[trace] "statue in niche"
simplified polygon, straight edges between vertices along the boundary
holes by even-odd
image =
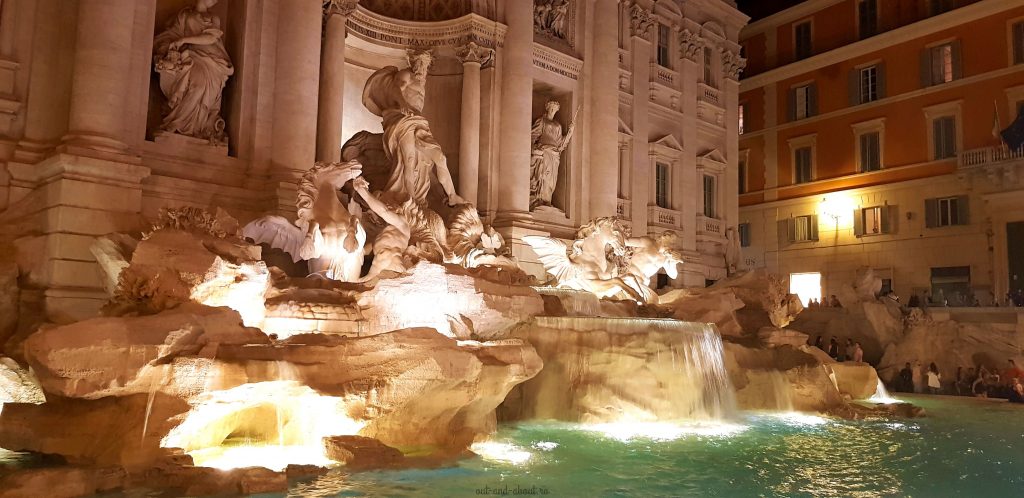
[[[183,9],[166,24],[164,31],[157,35],[154,42],[154,69],[159,75],[159,86],[166,99],[167,111],[163,117],[161,128],[164,132],[183,135],[208,141],[211,145],[226,146],[225,120],[220,116],[223,90],[227,80],[233,73],[234,69],[225,48],[220,19],[208,11],[216,4],[218,0],[197,0],[195,6]]]
[[[547,273],[551,275],[554,286],[591,292],[601,298],[623,296],[641,303],[646,302],[645,297],[634,288],[636,284],[628,283],[619,274],[619,265],[615,260],[625,257],[627,229],[618,219],[602,216],[581,227],[577,233],[577,239],[570,245],[556,238],[544,236],[527,235],[522,237],[523,241],[530,245],[537,254]]]
[[[367,236],[361,220],[361,213],[357,204],[350,202],[346,204],[339,199],[340,188],[361,174],[361,165],[355,161],[333,163],[319,162],[304,174],[298,185],[297,206],[297,220],[293,223],[280,216],[267,216],[256,220],[243,227],[243,235],[257,243],[264,243],[288,253],[294,262],[308,259],[311,275],[347,282],[359,281],[363,263]]]
[[[557,182],[561,156],[570,142],[574,132],[575,124],[579,109],[575,113],[566,133],[563,135],[562,125],[554,119],[561,106],[558,102],[551,100],[546,103],[544,115],[537,119],[534,124],[531,132],[532,146],[530,185],[530,205],[531,209],[541,206],[551,206],[552,196]]]
[[[658,301],[658,295],[648,284],[653,276],[663,269],[670,279],[678,278],[678,269],[677,265],[683,262],[682,253],[678,248],[680,244],[680,238],[675,231],[665,231],[655,236],[631,237],[626,239],[626,244],[632,251],[628,258],[625,272],[630,278],[623,279],[635,290],[643,296],[643,302],[655,305]]]
[[[569,0],[536,0],[535,6],[534,21],[535,30],[563,40],[566,40],[565,27],[565,23],[569,7]]]
[[[410,68],[400,70],[392,65],[381,69],[371,75],[364,88],[362,100],[365,107],[383,120],[383,141],[386,157],[392,167],[389,178],[382,192],[398,201],[409,197],[422,206],[426,206],[433,172],[437,178],[447,197],[448,206],[453,206],[464,202],[456,193],[444,153],[432,134],[427,120],[422,114],[425,96],[425,83],[432,57],[428,51],[409,51]]]

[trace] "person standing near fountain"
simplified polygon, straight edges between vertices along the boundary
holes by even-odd
[[[914,388],[912,367],[910,362],[906,362],[904,368],[899,371],[899,385],[898,390],[905,392],[913,392]]]
[[[863,363],[863,355],[864,353],[860,343],[856,342],[853,349],[852,361],[859,363]]]
[[[912,380],[913,392],[918,393],[924,393],[924,384],[923,380],[924,376],[924,368],[920,361],[916,361],[913,369],[912,376]]]
[[[941,387],[941,375],[938,371],[936,364],[933,361],[929,366],[927,373],[927,383],[929,394],[939,394]]]

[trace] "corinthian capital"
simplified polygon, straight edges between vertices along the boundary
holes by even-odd
[[[472,63],[482,64],[489,60],[493,53],[493,50],[489,48],[479,46],[474,42],[469,42],[469,43],[457,49],[456,54],[463,64]]]
[[[679,42],[679,46],[680,52],[685,58],[695,62],[699,59],[701,53],[705,45],[704,40],[698,35],[692,32],[688,29],[684,29],[680,31]]]
[[[358,4],[358,0],[324,0],[323,5],[324,17],[325,21],[334,15],[348,16],[350,14],[355,10]]]
[[[648,10],[633,2],[630,9],[631,21],[630,20],[631,35],[638,37],[646,37],[650,32],[650,30],[656,21]]]
[[[722,50],[722,65],[725,76],[730,79],[737,80],[740,74],[745,67],[747,62],[746,59],[734,52],[729,50]]]

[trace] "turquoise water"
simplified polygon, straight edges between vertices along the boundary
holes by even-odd
[[[669,440],[638,437],[626,441],[583,426],[553,423],[527,423],[503,428],[494,438],[525,453],[512,456],[529,459],[518,464],[477,458],[463,461],[455,468],[348,474],[339,470],[312,480],[295,482],[289,496],[400,497],[480,496],[571,496],[594,497],[756,496],[859,497],[890,496],[1021,496],[1024,492],[1024,406],[965,398],[907,397],[927,410],[930,416],[922,419],[853,421],[807,417],[788,419],[768,414],[747,414],[740,421],[740,427],[725,435],[687,434]]]

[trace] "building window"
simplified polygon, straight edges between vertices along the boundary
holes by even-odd
[[[964,306],[968,297],[972,292],[970,286],[970,266],[948,267],[931,268],[931,304],[941,306]]]
[[[796,60],[801,60],[810,57],[813,51],[812,44],[812,28],[810,20],[794,25],[794,38],[795,56]]]
[[[738,163],[738,193],[743,194],[747,192],[747,162],[746,158],[741,156],[741,157]]]
[[[1020,64],[1024,63],[1024,22],[1018,22],[1012,25],[1012,40],[1013,48],[1012,48],[1014,64]]]
[[[745,127],[744,122],[746,103],[741,103],[738,107],[738,133],[743,135]]]
[[[933,16],[941,14],[951,10],[954,8],[955,0],[929,0],[929,14]]]
[[[924,82],[926,87],[950,82],[957,78],[957,73],[959,72],[958,53],[958,47],[953,43],[947,43],[941,45],[929,48],[926,52],[926,66],[921,69],[926,72],[927,76]]]
[[[797,242],[818,241],[817,215],[806,215],[791,218],[788,220],[789,224],[789,242]]]
[[[868,235],[882,234],[891,233],[891,221],[890,206],[885,205],[859,209],[855,214],[854,223],[854,232],[857,237]]]
[[[872,102],[878,99],[878,69],[876,65],[859,69],[859,99],[860,103],[865,103]]]
[[[798,296],[804,306],[808,306],[812,299],[822,301],[821,273],[795,273],[790,275],[790,287],[789,292]]]
[[[703,175],[703,185],[704,201],[703,212],[705,217],[712,218],[716,218],[716,178],[711,175]]]
[[[793,121],[807,118],[816,115],[816,90],[814,84],[808,84],[793,88],[790,93],[790,117]]]
[[[872,36],[877,33],[878,23],[878,11],[877,0],[860,0],[858,3],[858,26],[860,39],[864,39]]]
[[[669,26],[663,24],[659,24],[658,29],[657,58],[657,62],[661,67],[671,68],[669,46],[670,48],[670,30]]]
[[[750,247],[751,243],[751,228],[749,223],[741,223],[738,225],[738,229],[741,247]]]
[[[926,199],[925,203],[926,219],[926,227],[931,228],[969,224],[968,208],[968,200],[966,196],[956,196],[952,197]]]
[[[813,162],[812,147],[801,147],[794,150],[794,182],[798,184],[812,181]]]
[[[717,88],[716,78],[714,77],[713,64],[714,60],[713,55],[713,51],[711,47],[705,47],[703,51],[704,58],[704,62],[703,66],[704,70],[704,83],[710,87]]]
[[[955,116],[943,116],[937,118],[932,121],[933,159],[938,160],[953,158],[957,156],[956,133],[956,121]]]
[[[655,196],[656,206],[667,209],[669,208],[668,190],[669,182],[668,176],[669,174],[669,165],[662,163],[656,163],[655,192]]]
[[[866,172],[881,170],[881,145],[879,132],[870,132],[859,135],[859,168],[860,172]]]

